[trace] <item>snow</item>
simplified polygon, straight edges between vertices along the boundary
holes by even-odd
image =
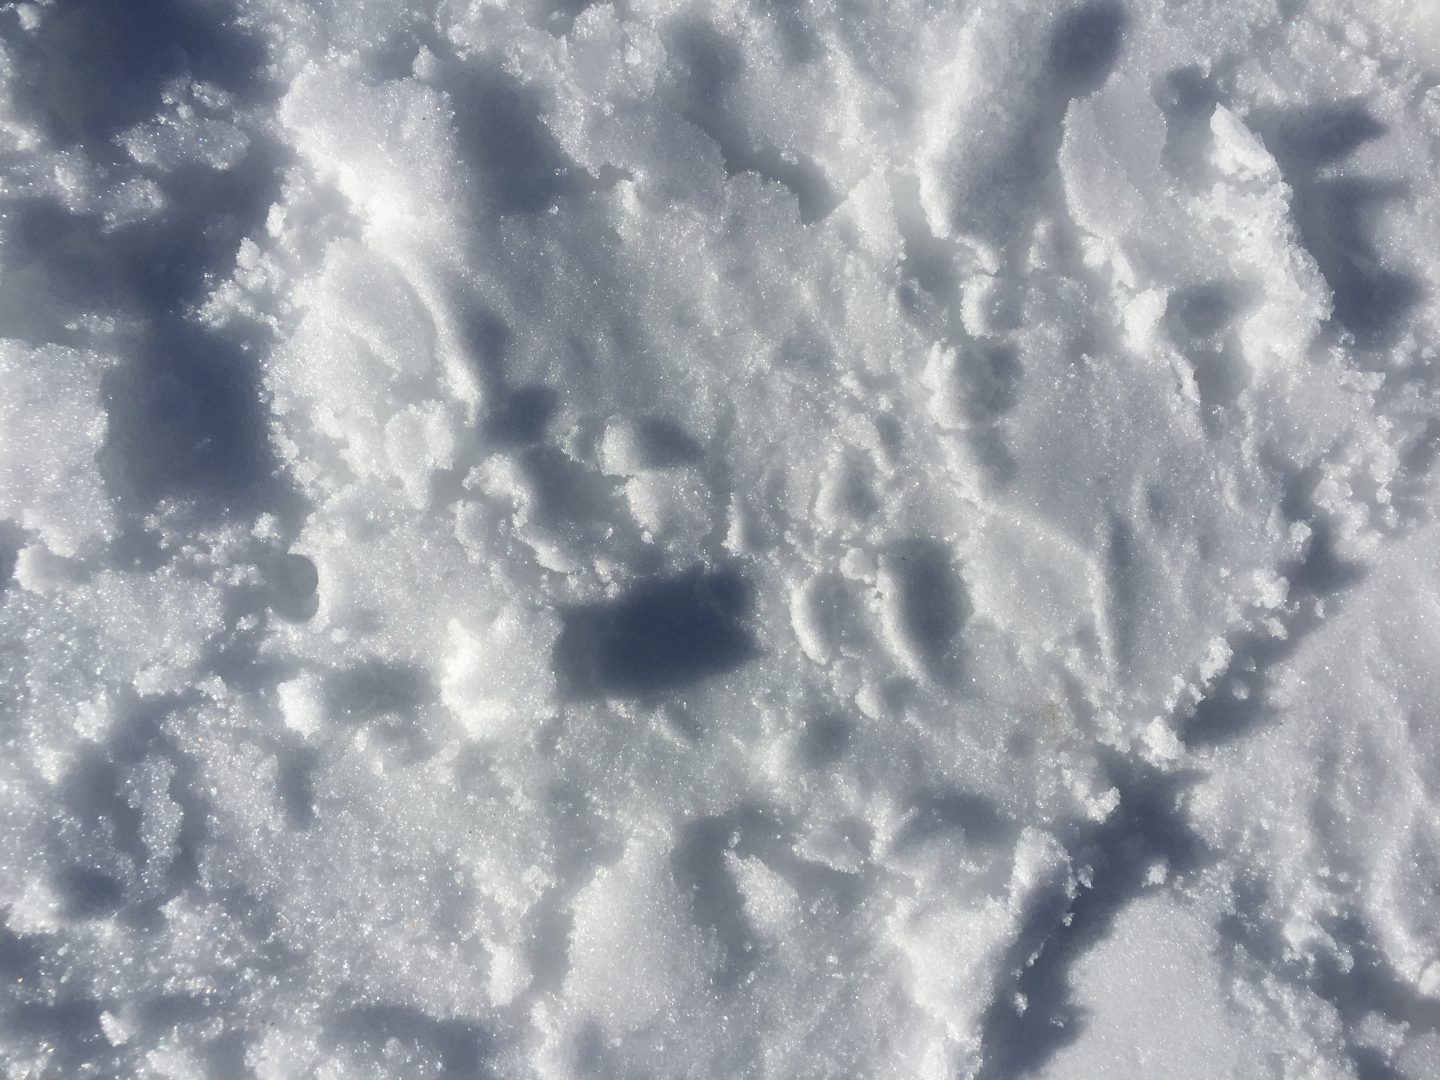
[[[7,1077],[895,1077],[1436,1077],[1440,1066],[1440,577],[1434,472],[1440,453],[1440,21],[1426,0],[890,0],[362,0],[35,0],[0,12],[0,1063]]]

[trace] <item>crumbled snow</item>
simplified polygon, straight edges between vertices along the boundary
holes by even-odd
[[[1440,455],[1440,17],[1428,0],[1103,0],[556,2],[549,0],[33,0],[0,13],[0,1060],[6,1077],[1019,1077],[1434,1077],[1440,1067],[1440,578],[1434,470]]]

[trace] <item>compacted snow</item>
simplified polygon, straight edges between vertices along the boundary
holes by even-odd
[[[31,0],[0,11],[0,1053],[6,1077],[981,1078],[1437,1078],[1440,1056],[1440,5],[1414,0]]]

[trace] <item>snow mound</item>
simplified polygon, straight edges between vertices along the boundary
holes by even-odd
[[[1440,751],[1428,710],[1440,691],[1436,507],[1440,100],[1436,18],[1424,2],[1108,0],[714,2],[33,0],[0,15],[0,960],[0,1061],[8,1077],[896,1077],[1140,1076],[1429,1077],[1440,1065]]]

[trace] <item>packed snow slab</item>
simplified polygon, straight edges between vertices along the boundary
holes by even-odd
[[[1431,1077],[1440,1073],[1440,761],[1433,724],[1440,589],[1434,555],[1440,29],[1428,3],[971,2],[967,3],[289,3],[284,0],[36,1],[0,12],[0,740],[0,1056],[9,1077],[257,1077]]]

